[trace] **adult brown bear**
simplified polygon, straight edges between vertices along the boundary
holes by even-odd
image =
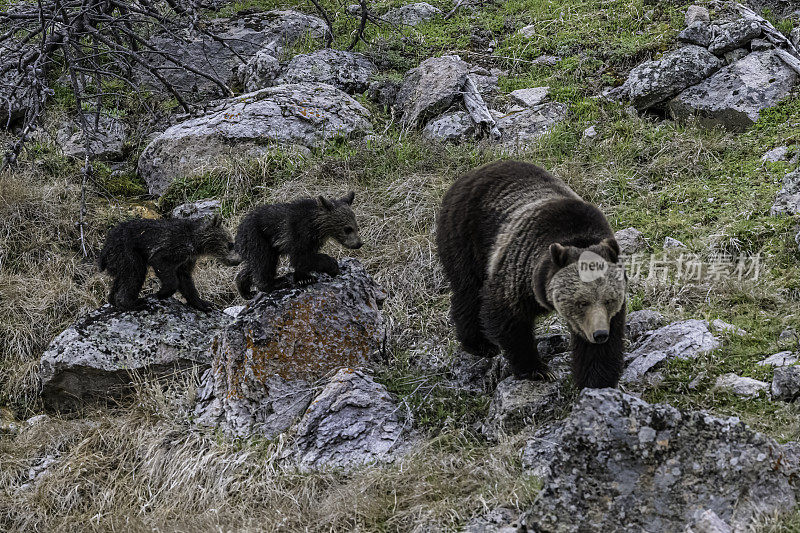
[[[626,280],[624,266],[618,261],[619,247],[604,215],[599,209],[583,200],[562,181],[535,165],[514,161],[498,161],[469,171],[458,179],[445,195],[437,221],[437,239],[438,252],[452,289],[451,310],[457,336],[465,350],[478,355],[494,356],[502,349],[516,376],[545,377],[549,375],[547,365],[539,357],[533,331],[534,319],[554,310],[565,319],[571,333],[574,381],[579,388],[615,387],[623,367]]]

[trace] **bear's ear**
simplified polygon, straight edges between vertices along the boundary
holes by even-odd
[[[603,247],[608,251],[610,257],[610,261],[616,263],[618,259],[620,253],[620,249],[618,243],[615,238],[610,237],[603,240],[600,244]]]
[[[348,205],[352,205],[355,196],[355,192],[354,191],[350,191],[346,196],[342,198],[342,201],[348,204]]]
[[[335,208],[334,204],[329,200],[323,196],[321,195],[317,197],[317,202],[319,206],[329,211],[333,211]]]
[[[560,268],[564,267],[567,263],[568,259],[568,249],[565,247],[557,243],[550,244],[549,250],[551,255],[551,258],[556,267]]]

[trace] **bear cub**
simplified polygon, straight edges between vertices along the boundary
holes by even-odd
[[[457,337],[467,352],[490,357],[502,350],[516,376],[550,378],[547,364],[540,359],[533,331],[534,319],[555,310],[566,322],[571,333],[573,379],[578,388],[616,387],[622,371],[627,282],[624,267],[618,260],[619,248],[606,218],[599,209],[583,200],[562,181],[537,166],[522,162],[502,161],[484,165],[461,176],[445,194],[437,221],[436,241],[439,255],[452,290],[451,311]]]
[[[287,255],[291,266],[294,270],[294,281],[303,284],[313,281],[312,271],[336,276],[340,272],[336,259],[318,252],[328,239],[332,238],[347,248],[357,249],[362,246],[357,223],[351,207],[356,193],[352,192],[337,201],[320,196],[316,199],[304,198],[292,202],[260,206],[255,208],[245,216],[238,228],[236,236],[236,249],[243,259],[243,266],[236,278],[237,289],[243,298],[251,299],[255,294],[251,286],[262,292],[269,292],[276,287],[276,275],[280,255]]]
[[[213,218],[188,220],[180,219],[157,220],[147,219],[135,219],[120,223],[109,232],[98,260],[100,270],[107,272],[114,278],[108,299],[111,305],[126,310],[139,308],[145,303],[138,296],[146,277],[148,266],[152,267],[161,285],[155,296],[160,299],[168,298],[179,290],[189,305],[203,311],[210,311],[214,306],[201,298],[192,277],[195,264],[200,257],[211,256],[230,267],[239,264],[241,259],[234,249],[234,243],[231,233],[222,226],[222,219],[216,214]]]

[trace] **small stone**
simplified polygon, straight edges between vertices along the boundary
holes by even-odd
[[[597,140],[598,134],[594,125],[592,125],[584,130],[582,136],[582,141],[587,144],[592,144]]]
[[[620,252],[624,255],[631,255],[643,251],[646,247],[646,243],[642,232],[633,227],[629,227],[615,232],[615,237],[620,247]]]
[[[537,34],[536,30],[536,26],[532,24],[533,25],[528,25],[520,29],[517,33],[522,36],[528,38],[534,38]]]
[[[770,385],[761,381],[746,377],[739,376],[733,373],[728,373],[718,377],[715,384],[716,389],[722,390],[743,398],[754,398],[758,396],[761,391],[767,391]]]
[[[725,322],[720,319],[714,319],[710,324],[713,329],[718,332],[724,332],[730,334],[741,336],[747,335],[747,332],[743,329],[735,326],[731,324]]]
[[[526,107],[533,107],[542,103],[547,98],[549,91],[549,87],[539,87],[515,90],[508,94],[508,100],[513,104],[517,104]]]
[[[638,339],[644,335],[663,326],[665,320],[662,314],[653,310],[646,309],[632,312],[626,318],[626,338],[632,341]]]
[[[713,511],[709,509],[704,511],[697,516],[694,523],[687,527],[684,533],[732,533],[731,527],[725,522]]]
[[[800,358],[799,356],[791,351],[783,351],[774,354],[756,363],[761,366],[765,366],[768,365],[777,367],[790,366],[796,364]]]
[[[245,308],[246,306],[242,305],[239,305],[235,306],[231,306],[224,309],[223,311],[225,314],[234,318],[238,316]]]
[[[725,62],[727,66],[745,57],[749,54],[748,50],[741,48],[737,48],[724,54]]]
[[[663,249],[668,250],[666,249],[679,248],[686,248],[685,244],[678,240],[668,236],[666,237],[663,245]]]
[[[448,141],[453,142],[466,140],[470,137],[474,136],[476,129],[474,123],[467,112],[461,111],[456,111],[452,113],[447,113],[437,118],[430,121],[423,129],[422,134],[424,138],[435,141]]]
[[[702,22],[710,22],[710,16],[709,12],[707,8],[699,5],[690,5],[687,9],[685,16],[685,24],[687,27],[699,21]]]
[[[788,146],[779,146],[770,150],[764,154],[761,159],[762,161],[771,163],[780,161],[784,161],[787,159],[788,151]]]
[[[793,402],[800,394],[800,367],[796,366],[784,366],[775,368],[771,388],[772,398],[776,400],[780,400],[788,402]]]

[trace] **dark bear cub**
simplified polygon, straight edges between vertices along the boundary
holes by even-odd
[[[231,233],[223,227],[219,215],[209,219],[169,220],[136,219],[117,224],[109,233],[98,260],[100,271],[106,271],[114,278],[108,299],[111,305],[124,309],[134,309],[142,306],[144,302],[138,295],[145,281],[148,266],[152,267],[161,284],[155,297],[163,299],[171,296],[179,290],[190,306],[207,312],[214,306],[200,297],[192,278],[192,273],[197,260],[203,256],[213,256],[226,265],[238,265],[242,260],[235,251]]]
[[[547,364],[540,359],[533,331],[534,319],[554,310],[565,319],[571,332],[573,374],[577,387],[615,387],[622,372],[625,312],[626,278],[623,264],[618,262],[619,247],[603,212],[582,199],[563,182],[535,165],[521,162],[500,161],[472,170],[458,179],[445,195],[437,221],[436,246],[452,289],[451,312],[458,338],[467,352],[491,357],[502,349],[516,376],[549,377]]]
[[[269,292],[275,288],[278,262],[281,255],[287,255],[297,283],[306,283],[314,279],[311,272],[325,273],[335,277],[340,272],[336,259],[318,252],[328,239],[332,238],[347,248],[356,249],[362,246],[358,228],[352,208],[355,193],[351,191],[348,195],[338,200],[333,200],[320,196],[316,199],[300,199],[293,202],[259,206],[246,215],[238,227],[236,238],[236,248],[245,263],[236,278],[237,289],[243,298],[250,299],[254,296],[253,285],[261,292]]]

